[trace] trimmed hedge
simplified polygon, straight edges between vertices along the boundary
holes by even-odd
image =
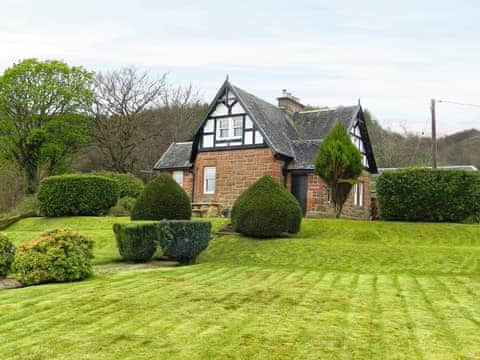
[[[277,237],[288,233],[293,234],[299,231],[302,218],[302,210],[296,198],[282,186],[270,176],[263,176],[240,195],[234,204],[231,213],[231,219],[234,230],[245,235],[260,238],[266,238]]]
[[[11,241],[4,235],[0,233],[0,278],[4,278],[8,273],[14,260],[15,252],[15,247]]]
[[[121,173],[105,171],[101,171],[94,174],[108,178],[118,182],[119,188],[119,198],[129,197],[136,198],[140,195],[144,188],[144,184],[142,180],[138,178],[134,175],[130,173]]]
[[[460,222],[473,215],[480,213],[480,172],[474,172],[461,170],[421,169],[404,169],[385,172],[378,177],[376,186],[380,217],[386,220],[418,221],[435,222]]]
[[[158,229],[156,225],[152,223],[147,224],[114,224],[113,227],[119,252],[123,259],[127,261],[141,262],[145,262],[150,260],[154,254],[156,249],[156,244],[158,237]]]
[[[211,226],[211,222],[197,221],[173,220],[171,221],[163,221],[157,224],[159,231],[159,243],[163,251],[163,254],[170,259],[178,261],[186,264],[193,263],[198,255],[207,248],[210,240]]]
[[[189,220],[191,217],[191,203],[189,198],[185,191],[176,183],[170,175],[164,173],[157,176],[147,185],[135,204],[131,214],[131,220],[162,220],[166,219],[181,220]]]
[[[198,255],[207,247],[210,239],[211,227],[210,222],[178,220],[167,220],[159,222],[120,224],[115,224],[113,228],[117,240],[117,244],[120,254],[124,260],[143,262],[150,260],[155,252],[157,245],[162,249],[163,255],[172,260],[175,260],[185,264],[193,263]]]
[[[119,187],[116,181],[102,176],[81,174],[64,175],[48,177],[41,181],[38,196],[40,211],[43,214],[50,217],[68,216],[87,215],[99,215],[106,214],[111,207],[115,205],[119,192]]]
[[[56,229],[43,233],[40,237],[20,246],[17,251],[13,265],[13,270],[16,272],[18,280],[23,284],[28,285],[52,282],[62,282],[82,280],[92,274],[91,260],[93,257],[92,251],[93,247],[93,242],[80,234],[69,229]]]

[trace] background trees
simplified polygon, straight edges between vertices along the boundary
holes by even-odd
[[[53,173],[68,162],[71,157],[87,139],[85,130],[87,123],[85,115],[92,99],[91,82],[93,74],[80,67],[71,67],[61,61],[39,61],[35,59],[25,59],[6,70],[0,78],[0,141],[2,145],[0,149],[1,156],[14,162],[25,175],[27,193],[34,193],[38,184],[40,168],[45,167],[49,173]]]
[[[332,197],[332,202],[335,208],[336,217],[339,218],[344,204],[350,192],[353,185],[361,174],[363,167],[359,150],[355,147],[350,138],[345,127],[341,124],[337,124],[332,129],[320,145],[318,154],[315,160],[315,173],[323,179],[331,191]]]

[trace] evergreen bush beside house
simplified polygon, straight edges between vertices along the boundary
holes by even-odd
[[[13,270],[16,274],[18,280],[25,285],[29,285],[52,282],[61,282],[76,281],[84,279],[92,274],[91,260],[93,257],[92,251],[93,247],[93,241],[88,239],[82,235],[69,229],[56,229],[44,233],[37,238],[20,246],[17,251],[13,265]]]
[[[189,220],[191,217],[191,203],[187,194],[174,180],[169,174],[160,174],[149,182],[137,200],[133,208],[131,215],[131,220],[161,220],[165,219],[180,220]]]
[[[41,214],[50,217],[88,215],[96,216],[106,214],[111,207],[114,206],[117,201],[119,193],[119,186],[117,182],[102,176],[82,174],[70,174],[66,175],[47,177],[41,181],[39,191],[37,196]]]
[[[8,273],[14,260],[15,252],[15,247],[11,241],[4,235],[0,233],[0,279],[5,277]]]
[[[286,234],[293,234],[299,232],[302,218],[302,210],[296,198],[282,186],[270,176],[263,176],[240,195],[233,205],[231,213],[231,219],[234,230],[245,235],[260,238],[266,238],[277,237]]]
[[[457,222],[473,220],[480,212],[480,173],[461,170],[427,169],[403,169],[383,173],[378,177],[376,185],[380,217],[386,220],[440,222]]]

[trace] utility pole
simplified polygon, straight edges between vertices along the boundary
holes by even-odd
[[[432,127],[432,166],[434,169],[437,168],[437,158],[438,150],[437,146],[436,125],[436,120],[435,103],[436,105],[435,99],[431,99],[431,107]]]

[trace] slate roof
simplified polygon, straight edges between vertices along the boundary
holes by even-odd
[[[174,141],[169,147],[162,156],[157,162],[154,166],[154,170],[180,169],[190,168],[192,164],[190,162],[190,156],[192,148],[192,142],[181,142],[175,143]]]
[[[335,124],[342,123],[348,130],[362,113],[360,105],[294,113],[290,113],[277,107],[238,87],[232,85],[227,79],[218,92],[216,98],[227,88],[231,89],[264,136],[265,141],[275,155],[280,155],[292,160],[288,166],[288,170],[310,170],[314,168],[313,163],[319,144]],[[207,115],[199,126],[195,135],[193,143],[173,143],[154,166],[154,170],[162,170],[180,168],[189,168],[195,159],[200,137],[200,130],[207,119]],[[369,154],[369,164],[374,164],[373,154]],[[217,102],[213,101],[210,106],[209,113]],[[376,164],[372,168],[376,173]]]
[[[318,152],[319,145],[323,141],[320,139],[316,139],[314,140],[294,140],[291,142],[294,153],[294,157],[293,161],[289,164],[288,169],[291,170],[314,170],[314,160]]]
[[[272,147],[274,152],[293,158],[294,154],[291,144],[291,139],[298,139],[298,132],[292,120],[286,112],[279,108],[237,87],[232,85],[234,91],[242,104],[250,114],[256,121],[258,126],[263,130],[264,136]]]
[[[338,123],[342,123],[347,129],[351,127],[355,118],[360,110],[360,106],[356,105],[357,106],[340,107],[332,109],[323,109],[316,111],[299,112],[294,114],[294,121],[298,131],[300,132],[300,139],[322,139],[329,133],[332,127]]]

